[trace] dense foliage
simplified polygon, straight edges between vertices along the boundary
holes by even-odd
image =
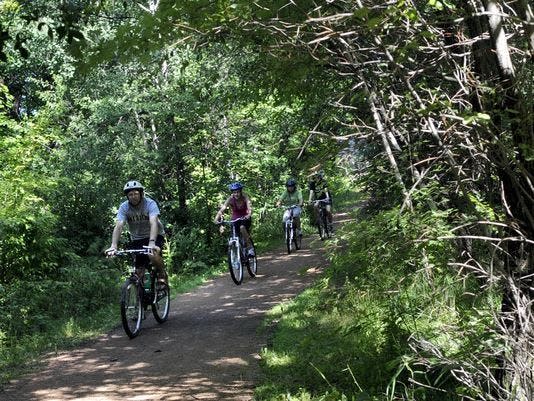
[[[443,399],[524,400],[532,398],[533,332],[532,298],[534,226],[533,11],[527,1],[449,0],[378,2],[364,0],[314,1],[149,1],[145,2],[0,0],[0,198],[0,302],[9,313],[0,318],[0,343],[6,353],[16,338],[46,333],[53,320],[68,322],[71,316],[106,306],[115,292],[120,268],[102,261],[125,180],[139,178],[160,205],[169,236],[167,262],[171,275],[200,274],[220,258],[221,243],[211,222],[231,180],[243,180],[257,210],[267,209],[289,175],[305,184],[309,171],[320,165],[340,189],[359,186],[367,198],[355,226],[349,227],[332,255],[334,269],[296,310],[301,332],[323,332],[318,342],[305,338],[274,371],[275,387],[260,397],[290,393],[301,398],[342,399],[350,393],[388,399]],[[298,357],[313,348],[329,349],[321,340],[342,345],[321,362]],[[48,294],[58,294],[65,307],[48,314]],[[271,223],[268,214],[257,234],[266,239]],[[285,382],[297,364],[302,376]],[[99,297],[84,295],[98,287]],[[321,376],[331,380],[330,386],[321,385]]]

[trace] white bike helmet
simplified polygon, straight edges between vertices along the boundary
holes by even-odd
[[[133,181],[128,181],[124,186],[123,191],[125,195],[130,191],[136,189],[143,191],[144,191],[144,187],[141,184],[141,183],[135,180],[131,180]]]

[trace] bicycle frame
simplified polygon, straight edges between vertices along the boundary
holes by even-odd
[[[296,234],[294,226],[294,215],[293,210],[300,206],[296,205],[293,205],[285,207],[285,211],[289,211],[289,215],[285,223],[285,237],[287,248],[288,254],[290,254],[292,249],[293,244],[295,245],[295,249],[299,249],[299,241],[297,241]]]
[[[293,234],[293,211],[294,207],[292,206],[285,209],[288,210],[289,210],[289,216],[285,223],[286,229],[286,241],[288,238],[288,233],[289,235],[289,239],[292,240]]]
[[[318,227],[321,239],[329,238],[331,234],[327,217],[326,211],[326,207],[329,203],[329,199],[322,199],[314,201],[317,206],[317,221],[316,223]]]
[[[257,261],[255,256],[247,256],[245,253],[245,247],[244,240],[241,235],[237,231],[235,223],[241,220],[246,220],[243,218],[233,220],[221,221],[216,224],[231,225],[231,233],[228,239],[228,263],[231,277],[236,285],[240,285],[243,279],[243,272],[245,265],[251,277],[256,277]],[[250,242],[253,249],[254,247],[251,237]]]
[[[136,259],[136,255],[150,255],[153,253],[149,247],[143,247],[143,249],[138,249],[120,250],[116,252],[116,256],[121,256],[132,255],[132,261],[128,268],[128,271],[130,280],[135,280],[139,283],[141,288],[143,289],[143,293],[146,292],[144,280],[144,274],[146,269],[148,269],[152,280],[153,280],[155,273],[154,268],[150,260],[147,265],[142,267],[140,271],[139,270],[135,263]],[[151,302],[155,301],[155,294],[150,294],[154,297]],[[152,290],[152,284],[151,287]]]

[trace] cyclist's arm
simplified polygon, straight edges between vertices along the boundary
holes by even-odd
[[[156,239],[158,235],[159,231],[159,222],[158,215],[150,215],[149,219],[150,225],[150,229],[149,246],[153,248],[156,244]]]
[[[114,249],[115,251],[118,247],[118,245],[125,223],[125,221],[119,220],[117,220],[113,232],[112,237],[112,241],[110,249]]]
[[[286,197],[287,192],[288,191],[284,192],[278,197],[276,204],[277,207],[280,207],[282,203],[282,201],[283,203]]]
[[[215,217],[215,222],[219,222],[221,219],[224,212],[227,208],[230,200],[232,198],[228,198],[221,207],[217,213]]]
[[[315,196],[315,189],[316,185],[314,181],[313,180],[309,182],[309,203],[310,203],[314,200]]]
[[[326,199],[329,200],[331,198],[330,193],[327,186],[324,187],[324,192],[326,196]]]
[[[297,193],[298,199],[298,204],[301,208],[302,207],[304,202],[303,199],[302,193],[299,189],[298,195]]]

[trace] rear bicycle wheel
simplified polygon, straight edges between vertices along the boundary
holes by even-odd
[[[315,225],[317,229],[317,231],[322,241],[323,238],[322,221],[322,215],[320,210],[318,210],[316,211],[315,220]]]
[[[121,291],[121,300],[120,304],[122,324],[125,332],[131,338],[136,337],[140,332],[143,313],[140,284],[137,280],[129,279],[123,284]]]
[[[318,217],[317,226],[321,241],[322,239],[323,241],[326,237],[325,224],[325,219],[324,212],[321,210],[320,209]]]
[[[230,243],[228,250],[228,262],[230,273],[232,279],[236,285],[241,285],[243,278],[243,267],[241,262],[240,251],[239,246],[235,243]]]
[[[151,306],[154,317],[158,323],[163,323],[168,319],[170,308],[170,289],[167,283],[159,283],[156,278],[153,287],[155,292],[155,296]]]
[[[293,239],[296,251],[297,250],[301,249],[302,235],[303,234],[299,234],[297,229],[294,229],[293,238]]]
[[[323,211],[321,216],[322,224],[321,223],[322,229],[322,239],[330,238],[329,227],[327,216],[325,211]]]
[[[247,256],[248,260],[247,261],[247,268],[248,272],[251,277],[256,277],[257,273],[257,259],[256,252],[254,244],[252,240],[252,238],[250,238],[251,249],[252,248],[254,252],[254,256],[248,255]]]

